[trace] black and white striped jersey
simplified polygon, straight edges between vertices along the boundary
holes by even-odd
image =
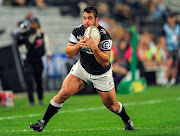
[[[80,49],[80,61],[83,68],[89,73],[95,75],[100,75],[106,72],[110,69],[111,65],[109,62],[109,65],[107,67],[103,67],[102,65],[98,63],[91,49],[89,48],[84,48],[84,47]],[[98,28],[100,32],[101,37],[100,42],[98,46],[101,51],[109,51],[111,50],[112,42],[111,38],[109,34],[103,27],[99,25]],[[72,32],[69,38],[70,43],[77,44],[79,41],[83,36],[85,31],[85,28],[82,23],[81,25],[75,27]]]

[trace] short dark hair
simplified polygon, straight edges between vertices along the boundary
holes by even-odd
[[[84,13],[85,12],[89,13],[93,13],[96,19],[98,17],[98,13],[96,8],[92,6],[89,6],[85,8],[83,12]]]
[[[38,23],[38,27],[40,28],[40,23],[38,18],[37,17],[33,17],[28,20],[31,22],[33,22],[34,21]]]

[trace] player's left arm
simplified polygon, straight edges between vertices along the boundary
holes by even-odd
[[[110,62],[110,51],[101,51],[99,48],[97,49],[92,50],[97,61],[104,67],[108,66]]]
[[[50,46],[49,38],[47,34],[44,34],[44,38],[45,48],[45,54],[47,55],[48,59],[52,59],[52,54],[49,46]]]
[[[94,41],[92,37],[90,36],[92,35],[89,35],[89,39],[86,37],[85,36],[86,43],[89,48],[91,48],[91,50],[92,50],[97,61],[104,67],[108,66],[110,62],[110,51],[101,51],[98,46],[100,39],[99,39],[96,41]]]

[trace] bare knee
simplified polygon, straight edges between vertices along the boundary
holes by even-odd
[[[71,96],[68,90],[64,89],[61,89],[57,95],[53,98],[54,102],[59,103],[59,104],[64,102]]]
[[[173,61],[171,60],[173,59],[168,59],[168,61],[166,63],[167,68],[170,68],[171,66]]]

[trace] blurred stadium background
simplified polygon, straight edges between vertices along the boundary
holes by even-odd
[[[25,127],[18,128],[22,130],[15,133],[7,130],[6,127],[10,125],[6,122],[6,118],[14,115],[21,116],[30,116],[30,112],[23,112],[29,109],[35,114],[39,114],[36,109],[39,108],[43,112],[46,108],[46,106],[25,107],[28,103],[27,97],[24,93],[26,92],[26,87],[22,70],[18,49],[12,36],[12,31],[16,26],[18,22],[24,20],[29,14],[33,14],[39,18],[43,31],[48,34],[50,41],[50,47],[53,59],[50,61],[45,57],[43,57],[44,70],[43,75],[43,86],[46,91],[45,98],[45,104],[49,104],[50,96],[52,96],[60,89],[62,81],[67,74],[70,68],[77,58],[71,59],[66,58],[65,52],[65,48],[69,40],[69,36],[73,28],[81,23],[82,19],[81,20],[82,9],[88,5],[92,5],[98,8],[100,21],[98,22],[107,29],[111,36],[113,41],[113,51],[115,52],[113,55],[114,59],[118,56],[117,49],[121,43],[125,42],[126,46],[130,46],[129,41],[131,40],[129,32],[136,31],[143,44],[147,44],[148,48],[152,44],[156,46],[156,41],[161,38],[162,29],[167,17],[169,13],[175,13],[176,15],[177,23],[180,23],[180,0],[38,0],[0,0],[0,90],[5,91],[13,91],[15,99],[14,100],[14,108],[8,108],[0,107],[1,121],[7,125],[0,131],[0,135],[17,135],[21,135],[22,131],[28,126],[30,119],[26,119]],[[162,129],[156,131],[155,126],[156,122],[148,122],[149,114],[143,117],[145,121],[140,123],[146,124],[146,120],[150,125],[145,127],[149,127],[158,133],[151,133],[148,135],[180,135],[179,126],[180,128],[179,120],[179,96],[180,71],[178,72],[177,81],[175,87],[160,86],[159,80],[163,79],[157,75],[160,66],[156,64],[155,60],[151,60],[148,64],[144,64],[144,68],[138,66],[138,72],[140,77],[143,76],[146,80],[149,87],[147,94],[135,95],[123,95],[121,98],[118,94],[118,98],[126,103],[130,100],[141,103],[142,101],[162,98],[163,100],[168,99],[167,102],[169,103],[174,100],[174,109],[171,109],[174,113],[176,128],[172,126],[174,120],[166,121],[167,116],[161,119],[158,125]],[[84,91],[78,94],[92,94],[96,93],[93,87],[90,86]],[[158,110],[158,106],[153,110],[157,110],[154,116],[160,116],[166,108],[165,104]],[[72,130],[65,130],[69,125],[63,122],[65,126],[61,132],[65,134],[75,135]],[[97,96],[91,95],[93,96],[86,96],[85,99],[81,99],[83,104],[88,98],[99,102],[99,98],[93,98]],[[130,113],[134,114],[141,114],[134,108],[129,108]],[[81,98],[79,96],[75,96],[72,102],[77,103]],[[138,133],[137,135],[147,135],[148,129],[144,128],[144,134]],[[92,130],[94,135],[103,135],[103,134],[95,132],[99,130]],[[164,128],[159,124],[161,123],[170,123]],[[76,128],[77,131],[81,136],[85,130],[79,130]],[[11,129],[18,124],[13,121]],[[69,100],[67,107],[73,108]],[[87,135],[91,135],[89,132],[91,128],[87,128]],[[138,108],[147,109],[146,105],[143,106]],[[90,102],[86,102],[90,106],[94,107]],[[136,117],[136,122],[142,118]],[[118,130],[113,130],[115,136]],[[119,83],[119,79],[116,84],[118,87]],[[151,113],[152,106],[148,111]],[[138,124],[141,130],[141,124]],[[154,121],[159,118],[155,117]],[[146,115],[144,111],[140,111]],[[168,132],[164,132],[169,128]],[[174,92],[169,92],[174,89]],[[159,91],[158,95],[155,94]],[[167,109],[165,112],[169,112]],[[10,110],[12,113],[8,113]],[[107,131],[105,134],[109,134]],[[56,91],[55,93],[51,91]]]

